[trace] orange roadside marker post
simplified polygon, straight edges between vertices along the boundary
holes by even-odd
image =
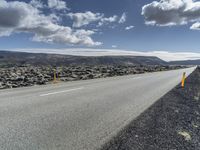
[[[182,88],[186,87],[185,86],[186,74],[186,72],[184,72],[183,75],[181,85]]]
[[[57,83],[56,72],[56,70],[54,70],[54,77],[53,82],[54,84]]]

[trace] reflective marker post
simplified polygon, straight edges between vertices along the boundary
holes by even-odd
[[[54,70],[54,77],[53,82],[54,84],[57,83],[56,72],[56,70]]]
[[[185,86],[186,74],[186,72],[183,73],[183,74],[181,86],[183,89]]]

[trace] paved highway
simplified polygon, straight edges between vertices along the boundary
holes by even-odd
[[[0,149],[5,150],[34,150],[38,149],[45,150],[55,149],[62,150],[91,150],[100,148],[102,144],[114,135],[127,124],[141,113],[176,85],[180,82],[184,70],[189,74],[195,69],[191,68],[189,69],[179,70],[126,76],[91,80],[62,83],[54,85],[38,86],[6,90],[0,90]]]

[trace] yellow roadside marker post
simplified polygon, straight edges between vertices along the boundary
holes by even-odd
[[[185,86],[186,74],[186,72],[183,73],[183,74],[181,86],[183,89]]]
[[[56,84],[57,82],[56,73],[56,69],[54,69],[54,76],[53,83]]]

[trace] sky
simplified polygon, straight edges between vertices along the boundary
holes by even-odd
[[[148,0],[65,0],[0,0],[0,50],[19,50],[35,52],[39,50],[42,52],[47,52],[51,49],[65,52],[71,53],[73,49],[89,49],[90,51],[106,49],[106,52],[110,50],[114,53],[122,52],[130,53],[138,52],[141,54],[148,52],[149,55],[158,53],[163,55],[170,54],[169,57],[175,56],[178,54],[185,57],[180,57],[176,59],[195,59],[200,58],[200,50],[199,46],[200,32],[200,1],[196,0],[160,0],[156,1]],[[170,58],[163,58],[169,60]]]

